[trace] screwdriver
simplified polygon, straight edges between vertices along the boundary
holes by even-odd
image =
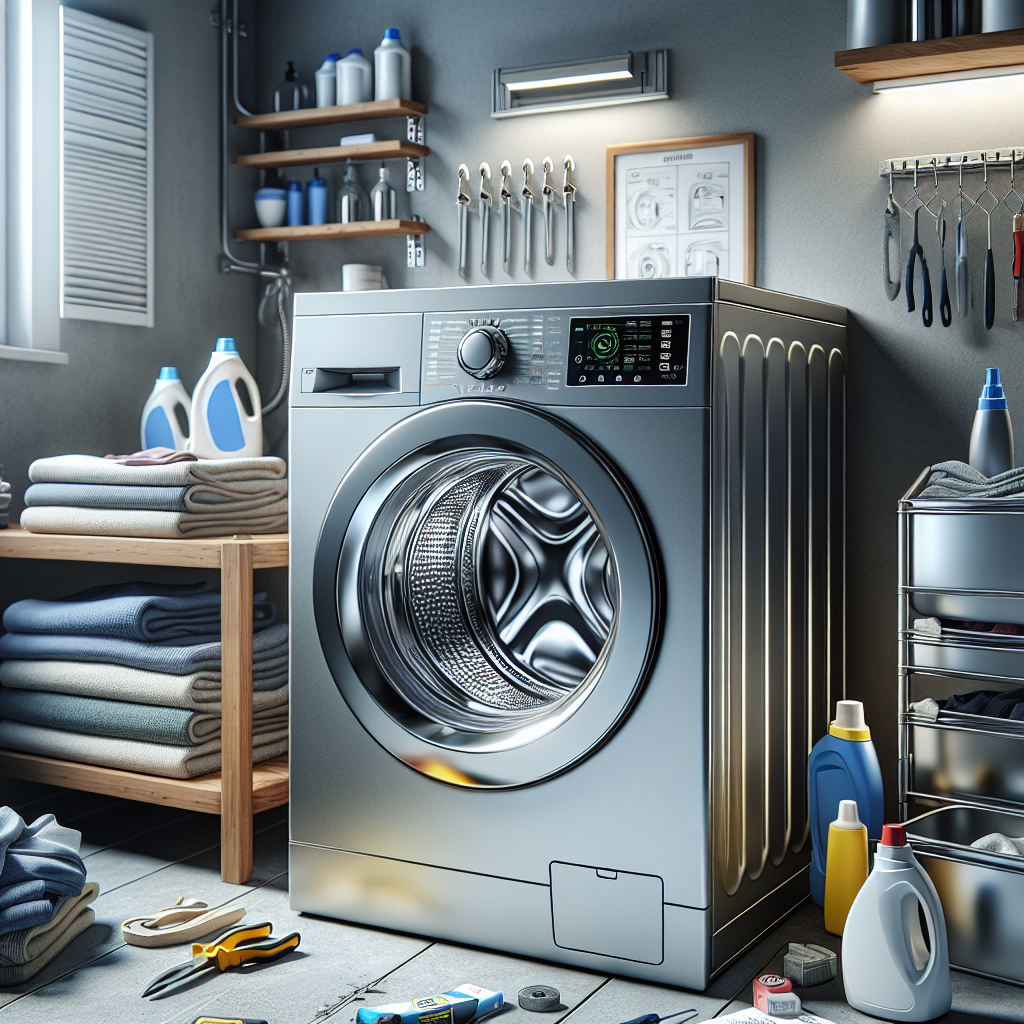
[[[1021,304],[1022,277],[1024,279],[1024,212],[1013,215],[1013,257],[1012,270],[1014,282],[1013,297],[1013,321],[1019,321],[1024,318],[1024,309]]]

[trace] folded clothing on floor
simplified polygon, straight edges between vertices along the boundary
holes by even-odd
[[[283,499],[251,510],[201,513],[95,509],[48,506],[26,508],[21,515],[21,526],[31,532],[52,534],[162,538],[167,539],[213,537],[242,533],[250,535],[281,532],[287,529],[287,500]]]
[[[42,815],[29,826],[9,807],[0,807],[0,900],[10,905],[10,897],[4,893],[11,886],[30,881],[43,881],[46,894],[56,896],[74,895],[80,892],[85,882],[85,868],[80,854],[81,832],[58,824],[52,814]]]
[[[3,627],[10,632],[41,634],[66,634],[109,637],[153,643],[166,643],[186,637],[219,635],[221,624],[221,593],[208,583],[176,585],[137,582],[96,587],[60,600],[25,599],[10,605],[3,614]],[[266,600],[266,594],[257,594],[254,599],[253,628],[259,630],[273,625],[277,612],[274,602]]]
[[[191,778],[219,770],[221,766],[221,738],[195,746],[185,747],[108,737],[101,737],[4,720],[0,724],[0,747],[73,761],[171,778]],[[285,754],[288,748],[288,729],[283,729],[253,737],[253,764]]]
[[[286,463],[282,459],[271,457],[183,461],[154,465],[137,465],[123,464],[113,460],[84,455],[66,455],[37,460],[29,466],[29,477],[32,482],[73,483],[139,486],[188,486],[204,483],[228,488],[233,482],[260,480],[283,480],[286,476]]]
[[[221,737],[221,715],[212,713],[43,692],[0,688],[0,718],[74,732],[180,746],[193,746]],[[252,728],[254,736],[277,731],[288,726],[287,706],[252,712]]]
[[[15,633],[7,633],[0,637],[0,659],[17,659],[101,662],[162,673],[183,674],[204,670],[220,671],[222,654],[220,640],[186,645],[161,645],[102,637]],[[253,665],[288,656],[288,628],[286,624],[278,624],[253,634]]]
[[[53,918],[55,903],[47,894],[45,881],[40,878],[0,887],[0,935],[46,923]]]
[[[205,483],[177,487],[59,483],[34,483],[25,491],[26,506],[53,506],[97,509],[205,513],[228,513],[258,509],[279,501],[287,496],[287,480],[253,480],[233,482],[223,486]]]
[[[221,673],[217,671],[201,671],[178,675],[148,671],[97,662],[8,660],[0,663],[0,686],[14,689],[57,693],[220,714],[221,709]],[[287,657],[253,665],[253,711],[272,709],[288,703]]]
[[[965,694],[954,695],[945,701],[942,710],[953,711],[964,714],[982,715],[1024,722],[1024,687],[1006,691],[975,691]]]
[[[61,898],[57,903],[52,919],[45,924],[0,936],[0,987],[8,987],[20,984],[29,979],[51,962],[75,938],[88,928],[95,921],[95,914],[90,905],[100,892],[97,883],[86,883],[78,894]]]
[[[928,483],[917,497],[924,498],[975,498],[984,497],[991,498],[1006,497],[1024,493],[1024,467],[1015,469],[987,478],[967,464],[957,461],[948,461],[930,467]]]

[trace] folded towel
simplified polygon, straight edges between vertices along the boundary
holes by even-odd
[[[987,478],[967,464],[957,461],[948,461],[930,467],[929,481],[918,497],[925,498],[984,498],[1008,497],[1024,492],[1024,466]]]
[[[7,633],[0,637],[0,660],[9,658],[20,659],[101,662],[164,673],[183,674],[203,670],[221,671],[221,645],[219,640],[188,645],[166,646],[113,638],[38,634]],[[288,628],[286,624],[278,624],[253,634],[253,664],[287,656]]]
[[[41,899],[21,901],[4,910],[0,910],[0,936],[41,925],[50,921],[54,915],[54,902],[45,896]],[[20,886],[13,886],[9,888],[20,888]]]
[[[220,634],[221,594],[208,583],[174,585],[138,582],[96,587],[58,601],[27,599],[13,603],[4,613],[2,621],[5,629],[12,632],[43,634],[67,634],[109,637],[155,643],[168,643],[185,637],[204,636],[208,639]],[[277,607],[262,593],[254,596],[253,629],[258,630],[274,625]]]
[[[180,746],[194,746],[221,736],[221,715],[187,710],[51,693],[0,688],[0,718],[88,734]],[[287,706],[252,712],[253,735],[260,735],[287,727],[288,713]]]
[[[23,829],[20,835],[8,845],[0,877],[0,886],[6,887],[31,880],[43,880],[48,894],[59,896],[79,894],[85,881],[85,868],[79,853],[81,832],[59,825],[52,814],[45,814]]]
[[[118,455],[108,454],[104,456],[104,460],[110,460],[116,463],[129,466],[160,465],[184,461],[189,462],[199,460],[195,454],[187,450],[176,450],[161,446],[157,446],[127,455]]]
[[[205,671],[174,675],[93,662],[8,660],[0,663],[0,686],[20,690],[49,692],[220,714],[221,710],[221,672]],[[287,663],[267,671],[262,663],[256,663],[253,672],[253,712],[280,707],[288,703]]]
[[[237,534],[262,534],[282,532],[287,529],[287,500],[282,500],[247,511],[212,512],[204,514],[172,512],[70,508],[47,506],[25,508],[21,516],[21,526],[28,531],[37,533],[94,536],[144,537],[169,539],[215,537]]]
[[[45,882],[41,880],[32,880],[0,888],[0,912],[17,904],[42,899],[46,892]],[[3,810],[11,810],[9,807]]]
[[[206,483],[227,487],[233,482],[259,480],[280,480],[285,478],[287,469],[284,460],[272,457],[187,461],[178,461],[167,464],[134,466],[121,464],[113,460],[84,455],[65,455],[34,461],[29,468],[29,479],[34,482],[77,483],[120,485],[179,486]]]
[[[199,746],[185,747],[82,734],[5,720],[0,722],[0,747],[72,761],[173,778],[191,778],[219,770],[221,766],[221,739],[211,740]],[[288,730],[284,729],[253,738],[253,764],[285,754],[288,747]]]
[[[186,512],[185,497],[188,487],[132,486],[114,486],[83,484],[39,483],[30,485],[25,493],[25,506],[60,506],[111,509],[130,509],[175,512]]]
[[[52,920],[44,925],[9,934],[0,938],[0,987],[8,987],[20,984],[32,977],[48,964],[75,938],[89,927],[95,920],[95,914],[89,905],[99,894],[99,886],[95,883],[86,883],[79,894],[63,898],[58,902]]]

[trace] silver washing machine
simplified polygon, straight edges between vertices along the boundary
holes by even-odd
[[[290,435],[291,647],[291,901],[293,909],[697,989],[808,896],[807,757],[844,689],[844,460],[845,310],[710,278],[297,295],[296,299]]]

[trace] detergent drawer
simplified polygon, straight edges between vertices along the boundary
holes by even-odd
[[[906,822],[907,837],[915,853],[936,887],[945,915],[951,966],[1018,984],[1024,984],[1024,917],[1019,909],[1024,905],[1024,858],[973,849],[970,843],[995,831],[1012,837],[1024,837],[1024,815],[962,806],[950,806],[931,811]]]

